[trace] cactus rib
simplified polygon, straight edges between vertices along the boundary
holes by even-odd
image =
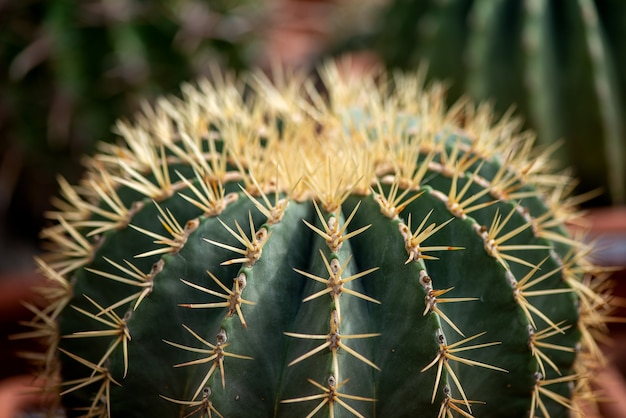
[[[59,210],[51,214],[58,222],[42,234],[54,244],[39,266],[51,283],[43,292],[46,306],[30,306],[35,316],[23,338],[44,338],[49,348],[38,360],[44,376],[61,375],[60,398],[70,417],[206,416],[313,417],[431,416],[435,417],[562,416],[590,399],[592,370],[604,361],[594,336],[603,331],[610,307],[601,271],[588,260],[588,248],[566,232],[563,223],[577,217],[567,178],[551,172],[545,158],[531,149],[529,136],[517,133],[514,120],[493,121],[488,108],[464,105],[445,110],[441,88],[419,89],[419,77],[399,75],[386,81],[344,79],[331,65],[322,71],[328,91],[327,99],[315,93],[312,82],[293,77],[274,87],[261,77],[251,77],[245,85],[199,83],[197,87],[184,86],[183,98],[160,102],[134,124],[119,122],[118,130],[128,143],[107,146],[88,162],[85,182],[72,188],[64,182]]]

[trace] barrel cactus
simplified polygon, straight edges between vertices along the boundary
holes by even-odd
[[[571,179],[552,171],[547,157],[532,148],[533,135],[521,132],[515,119],[492,120],[490,108],[461,103],[447,110],[441,85],[424,88],[421,75],[370,76],[355,80],[329,64],[320,71],[322,83],[294,75],[277,77],[273,83],[259,73],[237,81],[227,75],[182,88],[182,97],[162,99],[131,121],[118,122],[119,143],[102,145],[99,153],[87,161],[84,181],[73,187],[61,179],[62,195],[50,217],[56,222],[42,232],[50,248],[37,262],[50,283],[42,291],[44,305],[29,305],[35,314],[28,336],[46,340],[46,355],[33,356],[69,416],[89,417],[376,417],[558,417],[582,414],[581,403],[593,404],[592,372],[604,361],[595,341],[603,334],[609,307],[606,280],[588,259],[589,248],[567,233],[563,225],[577,217]]]

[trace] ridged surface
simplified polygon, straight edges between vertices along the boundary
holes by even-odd
[[[117,128],[126,144],[107,146],[88,162],[84,183],[73,188],[62,181],[63,198],[50,216],[59,222],[42,233],[53,245],[40,265],[52,284],[44,293],[50,305],[36,309],[32,337],[45,337],[50,348],[40,363],[45,377],[60,372],[62,401],[70,416],[123,417],[210,415],[227,417],[384,416],[566,416],[581,413],[580,402],[592,398],[588,373],[603,361],[592,336],[602,331],[608,308],[602,275],[586,258],[588,249],[565,233],[564,222],[576,219],[569,179],[548,172],[543,156],[531,152],[532,137],[518,134],[515,121],[492,121],[487,107],[460,106],[446,111],[439,86],[423,91],[419,77],[402,76],[386,81],[343,79],[333,66],[322,70],[328,97],[318,96],[312,82],[290,77],[274,86],[258,75],[237,86],[227,79],[184,88],[184,100],[160,102],[132,125],[120,122]]]

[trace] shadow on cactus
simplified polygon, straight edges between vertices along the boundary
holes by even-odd
[[[577,217],[570,178],[551,172],[546,156],[532,150],[532,135],[519,132],[515,120],[492,121],[489,109],[463,103],[446,110],[441,86],[424,87],[420,75],[350,79],[330,64],[321,71],[325,91],[319,94],[309,78],[287,76],[274,85],[258,74],[237,82],[228,78],[183,87],[182,99],[162,100],[132,123],[118,122],[119,145],[106,145],[89,161],[83,182],[73,187],[62,181],[62,198],[56,201],[55,224],[42,232],[51,249],[38,263],[50,282],[42,292],[49,304],[35,308],[30,336],[46,339],[49,350],[37,360],[43,374],[70,417],[314,417],[454,417],[582,416],[581,403],[595,403],[590,380],[604,361],[595,341],[609,318],[608,287],[601,271],[588,260],[589,248],[567,233],[563,224]]]

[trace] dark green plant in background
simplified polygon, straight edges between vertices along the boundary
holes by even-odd
[[[450,81],[450,98],[455,99],[467,93],[476,101],[492,100],[498,113],[503,114],[514,105],[516,113],[524,117],[528,127],[537,132],[540,144],[552,144],[562,140],[564,144],[554,154],[560,158],[563,167],[571,166],[580,182],[578,191],[583,193],[600,187],[606,194],[593,200],[593,204],[624,203],[626,199],[626,111],[626,2],[619,0],[582,0],[560,1],[530,0],[397,0],[372,9],[372,24],[349,35],[344,31],[340,49],[374,49],[387,67],[395,68],[413,68],[428,62],[430,78]]]
[[[0,230],[11,227],[3,221],[9,211],[12,220],[19,219],[20,230],[14,232],[22,236],[35,236],[41,226],[42,214],[56,188],[55,175],[59,172],[70,178],[77,178],[80,157],[92,151],[97,141],[114,139],[111,128],[118,117],[139,110],[140,100],[175,91],[183,80],[191,80],[207,74],[214,67],[225,67],[236,70],[246,68],[258,58],[259,27],[264,20],[263,7],[258,2],[246,0],[227,1],[173,0],[146,1],[134,0],[92,0],[82,1],[58,0],[22,0],[0,2],[0,167],[2,183],[0,195],[0,216],[3,224]]]

